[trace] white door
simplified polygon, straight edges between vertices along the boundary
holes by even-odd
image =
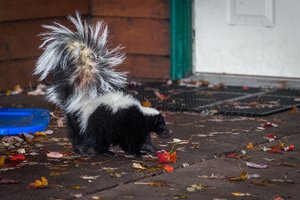
[[[194,27],[195,31],[194,54],[194,72],[198,73],[221,73],[243,75],[247,75],[281,77],[300,78],[300,0],[194,0]]]

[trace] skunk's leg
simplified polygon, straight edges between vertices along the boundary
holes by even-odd
[[[67,121],[69,130],[68,134],[70,139],[71,139],[73,150],[75,153],[80,154],[81,154],[82,150],[83,137],[79,134],[80,130],[78,124],[76,120],[72,115],[68,114],[66,118],[67,118]]]
[[[161,149],[157,148],[152,144],[150,134],[147,136],[147,138],[145,142],[142,147],[142,151],[144,151],[150,153],[154,153],[160,150]]]
[[[110,144],[106,141],[101,140],[103,141],[98,141],[98,142],[94,147],[94,151],[95,149],[96,154],[105,156],[109,157],[113,157],[117,155],[111,151],[109,151]]]

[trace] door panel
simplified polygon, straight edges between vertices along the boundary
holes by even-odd
[[[194,0],[194,27],[195,31],[194,54],[194,72],[205,73],[219,73],[249,75],[300,78],[300,0],[201,0]]]

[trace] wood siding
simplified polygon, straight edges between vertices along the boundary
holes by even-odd
[[[10,1],[4,0],[0,0],[0,91],[13,88],[17,83],[24,87],[28,87],[37,83],[37,77],[33,77],[32,73],[36,61],[41,52],[38,47],[41,43],[41,38],[37,35],[45,30],[40,26],[43,24],[50,24],[55,21],[68,25],[65,15],[73,15],[77,9],[81,14],[92,16],[93,21],[102,20],[109,25],[109,29],[111,34],[110,41],[112,46],[122,45],[127,56],[126,62],[119,69],[129,71],[130,78],[136,78],[140,79],[144,78],[163,79],[169,78],[169,70],[170,66],[169,55],[169,0],[61,0],[16,0]]]

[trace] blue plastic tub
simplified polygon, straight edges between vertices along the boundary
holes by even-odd
[[[50,119],[49,111],[45,109],[37,109],[17,108],[0,108],[0,135],[16,135],[22,133],[34,133],[38,131],[45,131],[49,125]]]

